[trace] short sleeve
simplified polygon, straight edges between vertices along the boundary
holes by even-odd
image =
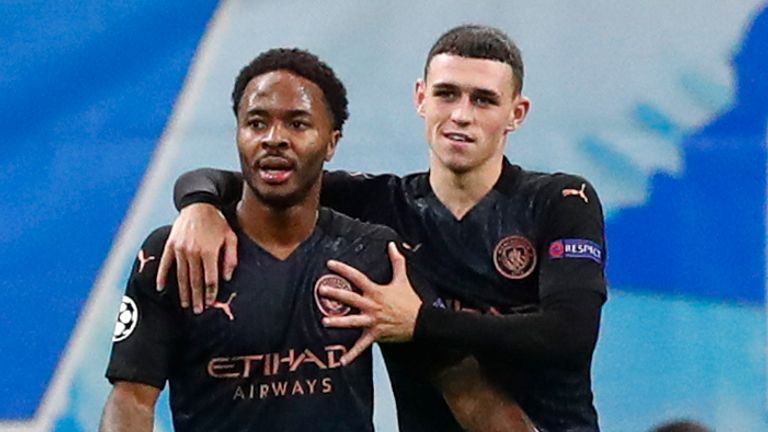
[[[110,382],[121,381],[139,382],[162,389],[168,377],[173,353],[176,347],[181,324],[179,320],[180,312],[168,293],[172,289],[168,288],[160,294],[155,288],[155,279],[159,261],[170,227],[163,227],[153,232],[146,240],[137,254],[118,312],[113,333],[112,349],[106,375]]]
[[[539,276],[540,292],[541,299],[562,291],[585,290],[595,291],[603,295],[606,294],[605,266],[607,257],[602,206],[595,190],[585,179],[576,176],[557,174],[550,185],[542,190],[543,196],[539,197],[539,256],[541,264]]]

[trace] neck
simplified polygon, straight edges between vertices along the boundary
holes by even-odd
[[[282,260],[286,258],[305,240],[310,236],[317,222],[319,203],[319,181],[309,192],[304,200],[292,206],[285,208],[278,208],[267,205],[255,195],[248,185],[244,185],[242,198],[237,208],[237,215],[239,223],[245,234],[265,250],[277,258]]]
[[[451,213],[458,219],[462,219],[482,198],[486,196],[497,182],[502,170],[503,153],[490,158],[482,165],[465,172],[456,172],[451,170],[439,161],[434,154],[431,154],[429,181],[436,196]]]

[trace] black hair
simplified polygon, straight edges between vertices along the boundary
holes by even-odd
[[[322,90],[326,104],[333,118],[333,129],[341,131],[344,123],[349,118],[347,94],[344,85],[337,77],[332,69],[315,55],[305,50],[294,48],[275,48],[261,53],[239,72],[231,95],[233,110],[237,118],[239,103],[245,89],[252,79],[262,74],[278,70],[287,70],[314,83]]]
[[[494,60],[508,64],[513,70],[514,88],[516,93],[522,91],[523,84],[524,70],[521,52],[517,46],[506,33],[494,27],[472,24],[466,24],[452,28],[439,37],[429,52],[424,69],[424,76],[426,80],[429,65],[433,57],[440,54],[450,54],[462,57]]]

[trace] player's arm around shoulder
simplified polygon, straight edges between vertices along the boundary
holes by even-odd
[[[177,179],[174,186],[174,203],[178,211],[190,205],[197,203],[204,203],[222,207],[233,204],[241,197],[243,181],[241,173],[210,168],[202,168],[186,172]]]
[[[320,199],[321,205],[331,208],[339,212],[365,222],[378,224],[391,225],[393,217],[392,210],[396,200],[393,198],[401,192],[401,178],[393,174],[381,174],[375,175],[358,172],[342,171],[324,171]]]

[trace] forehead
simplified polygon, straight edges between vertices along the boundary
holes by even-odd
[[[499,61],[486,59],[470,58],[449,54],[438,54],[431,59],[427,71],[426,81],[428,85],[445,84],[452,84],[464,88],[479,88],[491,90],[503,94],[512,92],[514,85],[513,72],[511,66]]]
[[[277,70],[258,75],[250,80],[243,92],[239,105],[239,112],[247,112],[255,109],[269,111],[306,111],[313,114],[327,113],[323,92],[316,84],[309,80],[286,70]]]

